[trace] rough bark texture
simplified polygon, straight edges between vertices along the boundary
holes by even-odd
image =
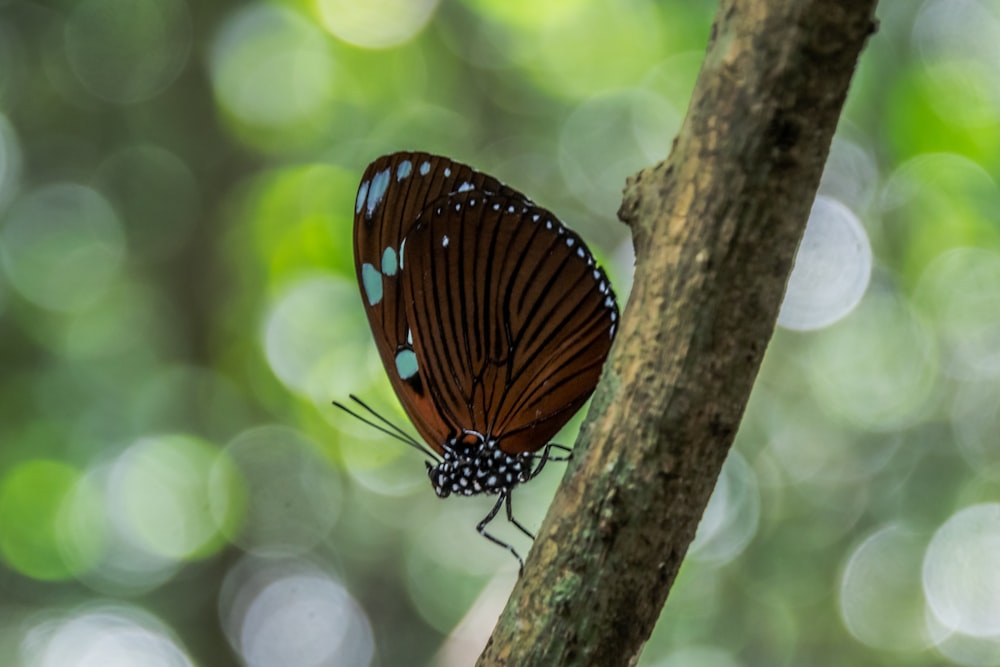
[[[874,0],[723,0],[713,26],[706,58],[684,123],[668,160],[630,178],[619,216],[631,226],[637,253],[634,284],[619,334],[572,461],[519,580],[478,665],[532,666],[633,664],[652,631],[713,488],[736,431],[767,344],[859,53],[874,28]]]

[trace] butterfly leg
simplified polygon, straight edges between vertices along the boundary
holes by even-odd
[[[544,466],[549,461],[566,461],[572,458],[572,450],[567,447],[553,443],[550,443],[545,446],[540,458],[540,462],[537,468],[532,471],[527,479],[532,479],[540,473]],[[554,447],[567,453],[566,456],[552,456],[551,451]]]
[[[486,532],[485,527],[496,517],[502,505],[506,504],[509,518],[510,512],[509,492],[503,492],[500,496],[488,515],[477,525],[477,532],[482,536],[497,545],[507,550],[517,559],[519,566],[519,576],[523,574],[523,560],[517,552],[511,545],[504,542]]]
[[[535,539],[535,535],[524,527],[523,525],[514,518],[512,510],[512,500],[511,502],[512,494],[507,492],[505,502],[507,520],[517,527],[520,531],[533,540]]]

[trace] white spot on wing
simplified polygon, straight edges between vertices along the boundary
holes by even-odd
[[[362,282],[369,305],[374,306],[378,304],[382,300],[383,294],[382,275],[371,263],[364,263],[362,266]]]
[[[394,276],[398,271],[397,256],[395,251],[391,246],[385,248],[382,257],[382,273],[387,276]]]
[[[362,181],[357,194],[356,205],[356,214],[360,212],[364,204],[368,194],[369,186],[369,181]]]
[[[386,168],[375,175],[372,180],[367,199],[367,213],[370,217],[383,198],[389,183],[390,178],[389,169]]]
[[[401,181],[410,175],[412,171],[412,162],[409,160],[404,160],[397,166],[397,181]]]
[[[448,247],[449,243],[449,237],[445,234],[442,238],[442,247]]]
[[[397,371],[401,379],[405,380],[414,376],[418,371],[418,365],[416,356],[414,351],[410,349],[403,349],[396,353],[395,362]]]

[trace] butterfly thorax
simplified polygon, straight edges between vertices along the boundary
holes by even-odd
[[[468,442],[468,433],[461,440],[453,439],[443,446],[442,460],[436,464],[427,463],[429,477],[437,495],[443,498],[452,494],[468,496],[483,493],[497,494],[511,489],[515,486],[530,479],[532,454],[528,453],[510,454],[500,449],[496,440],[482,438],[478,434],[475,442]]]

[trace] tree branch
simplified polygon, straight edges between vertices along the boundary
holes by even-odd
[[[631,226],[636,250],[636,275],[621,329],[571,463],[517,585],[478,665],[533,666],[634,664],[657,619],[710,496],[738,426],[774,324],[795,253],[804,228],[859,53],[874,28],[874,0],[723,0],[713,26],[708,50],[684,124],[667,161],[630,177],[619,216]]]

